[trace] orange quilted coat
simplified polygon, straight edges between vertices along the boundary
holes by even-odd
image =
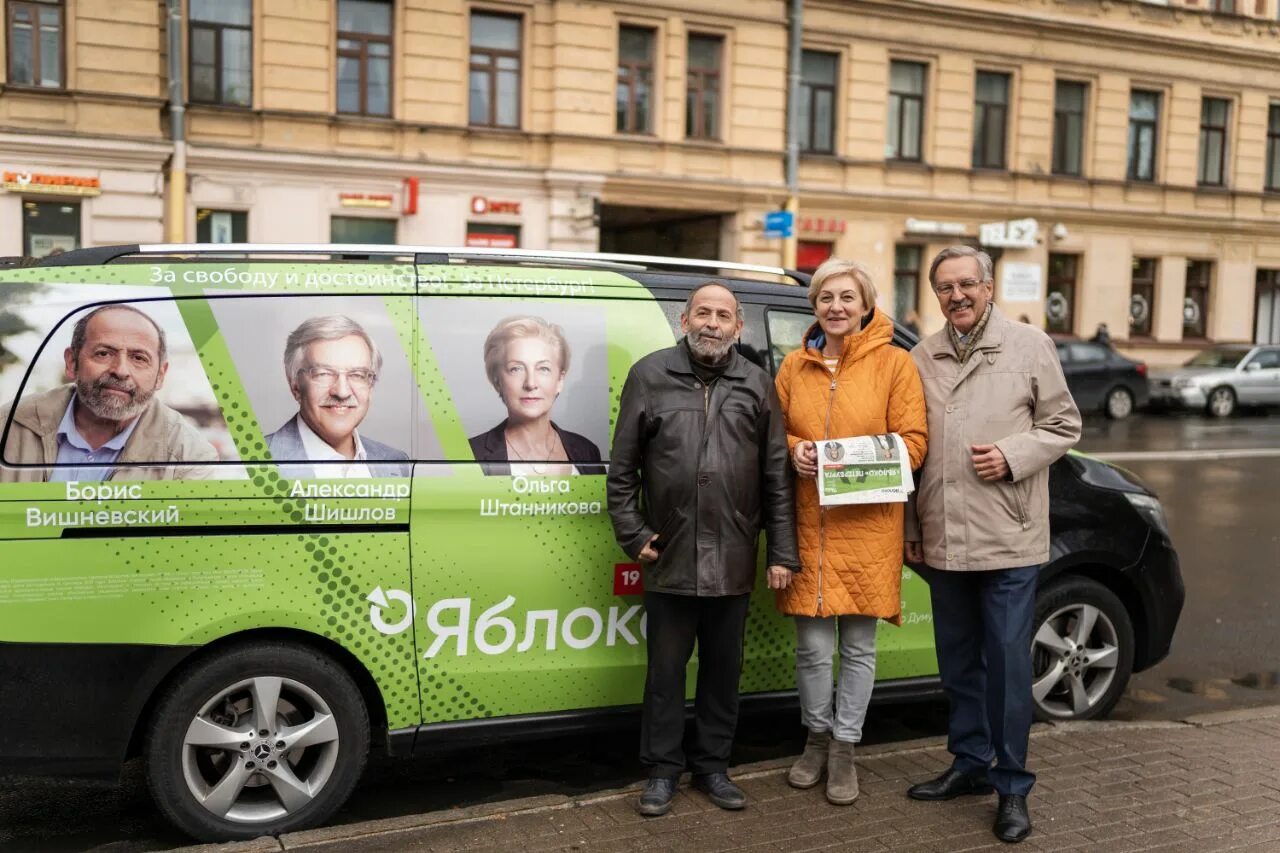
[[[863,329],[847,338],[834,377],[824,364],[821,350],[809,346],[821,333],[816,323],[806,334],[802,347],[786,356],[775,380],[791,449],[800,441],[897,432],[905,442],[913,471],[922,464],[927,448],[927,422],[921,379],[908,352],[891,344],[893,323],[877,309]],[[815,481],[806,479],[796,484],[796,522],[802,569],[787,588],[777,592],[777,607],[787,615],[827,616],[857,614],[879,617],[900,625],[904,504],[897,503],[820,507]]]

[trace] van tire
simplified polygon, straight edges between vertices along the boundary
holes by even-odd
[[[1135,639],[1132,618],[1116,594],[1095,580],[1080,576],[1067,576],[1053,581],[1037,595],[1032,643],[1033,697],[1035,718],[1045,721],[1086,720],[1105,717],[1120,699],[1131,676],[1135,652]],[[1080,622],[1092,619],[1092,627],[1083,638],[1079,637]]]
[[[171,822],[197,840],[208,842],[241,840],[305,829],[323,823],[348,799],[364,768],[370,743],[369,717],[361,693],[350,675],[329,657],[304,646],[268,640],[222,649],[194,663],[163,691],[146,731],[142,755],[148,787],[159,809]]]

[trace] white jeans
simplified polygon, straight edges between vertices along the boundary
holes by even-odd
[[[877,618],[868,616],[847,615],[835,617],[795,617],[797,634],[797,683],[803,723],[810,731],[830,731],[836,741],[859,743],[875,676],[875,635]],[[833,658],[836,648],[837,624],[839,636],[840,672],[833,704]]]

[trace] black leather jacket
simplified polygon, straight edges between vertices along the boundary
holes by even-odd
[[[652,535],[660,534],[660,558],[645,567],[644,585],[647,591],[704,596],[747,594],[754,587],[758,537],[763,523],[767,536],[768,564],[799,570],[794,524],[792,487],[785,431],[773,383],[767,373],[732,350],[730,363],[708,392],[691,367],[688,349],[684,343],[645,356],[632,367],[623,389],[607,479],[608,506],[618,544],[634,559]]]

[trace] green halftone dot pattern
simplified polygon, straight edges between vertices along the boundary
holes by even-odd
[[[349,294],[394,293],[413,294],[416,288],[417,275],[413,264],[362,263],[351,261],[342,263],[254,262],[191,263],[158,260],[154,263],[121,263],[106,265],[20,268],[0,271],[0,287],[6,282],[30,283],[147,286],[170,289],[176,295],[203,295],[206,289],[263,293]]]

